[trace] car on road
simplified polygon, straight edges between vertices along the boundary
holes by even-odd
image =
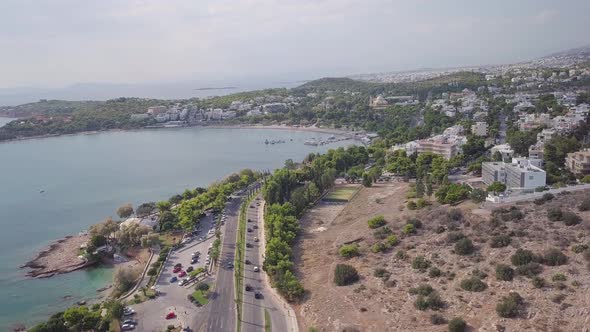
[[[255,272],[259,272],[260,270],[258,266],[254,266],[253,271]]]
[[[256,291],[254,295],[256,299],[262,299],[263,297],[262,293],[258,291]]]
[[[124,324],[121,326],[121,330],[126,331],[133,330],[135,327],[135,325],[131,324]]]
[[[178,280],[176,276],[175,276],[170,279],[170,283],[173,283],[177,281]]]
[[[228,269],[234,268],[232,267],[234,266],[232,262],[228,262],[227,265],[226,265]]]
[[[177,273],[181,271],[181,267],[180,266],[176,266],[176,268],[175,266],[172,272],[174,273]]]
[[[246,242],[246,246],[247,248],[251,248],[254,246],[252,244],[248,242],[247,244]]]
[[[198,257],[193,257],[191,260],[191,264],[193,264],[198,263],[199,259]],[[191,268],[193,267],[190,267],[186,269],[188,270],[186,271],[188,271],[189,268]]]
[[[252,228],[248,228],[247,231],[247,232],[251,233],[249,232],[253,232],[253,229]]]
[[[246,266],[247,265],[251,264],[251,261],[247,259],[245,261]]]
[[[186,276],[186,272],[185,271],[181,271],[178,275],[178,277],[182,277],[181,278]]]
[[[173,312],[169,312],[165,317],[165,319],[169,320],[170,319],[176,318],[177,317],[175,313]]]
[[[245,290],[247,291],[251,291],[253,288],[251,285],[247,284],[245,286]]]

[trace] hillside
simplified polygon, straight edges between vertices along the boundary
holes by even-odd
[[[363,188],[347,206],[320,203],[302,218],[304,230],[296,248],[296,272],[307,292],[304,299],[296,308],[301,330],[313,328],[322,331],[448,331],[447,321],[460,316],[472,331],[582,331],[589,326],[590,256],[590,212],[579,212],[577,204],[590,198],[590,192],[580,192],[560,196],[540,205],[530,202],[500,209],[496,206],[481,208],[471,203],[464,203],[454,208],[435,203],[419,211],[407,211],[404,203],[408,184],[396,183]],[[349,264],[358,270],[361,279],[347,286],[335,286],[334,269],[337,264]],[[548,220],[547,212],[557,210],[573,212],[582,218],[580,224],[568,226],[569,222]],[[359,256],[343,258],[338,251],[345,244],[358,244]],[[366,220],[377,215],[383,215],[387,225],[370,229]],[[385,236],[396,235],[398,243],[389,248],[381,248],[374,244],[386,242]],[[415,232],[403,233],[409,222],[414,225]],[[497,308],[506,296],[514,301]],[[520,254],[512,258],[521,248]]]

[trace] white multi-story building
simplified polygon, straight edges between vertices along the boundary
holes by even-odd
[[[509,144],[500,144],[502,145],[497,145],[491,148],[491,152],[492,156],[497,152],[500,152],[502,156],[503,160],[510,160],[514,155],[514,150],[511,148]]]
[[[539,163],[539,160],[531,161],[524,158],[514,159],[512,163],[498,162],[486,162],[482,163],[482,180],[485,184],[489,185],[494,182],[500,182],[505,184],[508,189],[515,191],[523,191],[527,192],[534,191],[536,188],[546,186],[546,172],[532,163]]]

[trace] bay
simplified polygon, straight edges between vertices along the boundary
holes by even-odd
[[[328,145],[315,147],[302,144],[310,138],[327,138],[330,134],[277,129],[237,129],[176,128],[68,136],[0,143],[0,269],[0,330],[8,330],[9,325],[18,322],[32,323],[42,321],[52,314],[82,299],[90,299],[97,296],[96,290],[110,283],[112,271],[107,268],[97,268],[75,272],[46,279],[27,279],[18,267],[53,241],[69,234],[75,234],[106,217],[115,215],[116,207],[128,202],[136,206],[142,202],[163,200],[188,188],[207,185],[241,169],[272,170],[282,166],[288,157],[298,162],[311,152],[324,152],[330,148],[349,145],[353,141],[343,141]],[[264,145],[266,140],[285,140],[284,144]]]

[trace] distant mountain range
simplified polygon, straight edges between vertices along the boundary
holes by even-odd
[[[238,92],[255,90],[259,89],[284,87],[289,88],[303,84],[306,81],[278,81],[257,79],[257,81],[244,80],[238,81],[186,81],[166,83],[128,84],[94,83],[80,83],[61,88],[48,89],[31,87],[13,88],[0,88],[0,106],[11,106],[38,101],[43,99],[52,100],[104,100],[122,97],[132,97],[166,99],[184,99],[196,97],[202,98],[210,96],[218,96]],[[590,45],[572,49],[548,55],[539,59],[560,58],[585,58],[590,59]],[[464,69],[458,68],[451,68],[447,69],[421,68],[422,69],[394,72],[398,73],[414,73],[449,70],[455,72]],[[381,74],[379,73],[349,76],[354,79],[371,80],[371,76]],[[468,68],[478,68],[472,66]]]

